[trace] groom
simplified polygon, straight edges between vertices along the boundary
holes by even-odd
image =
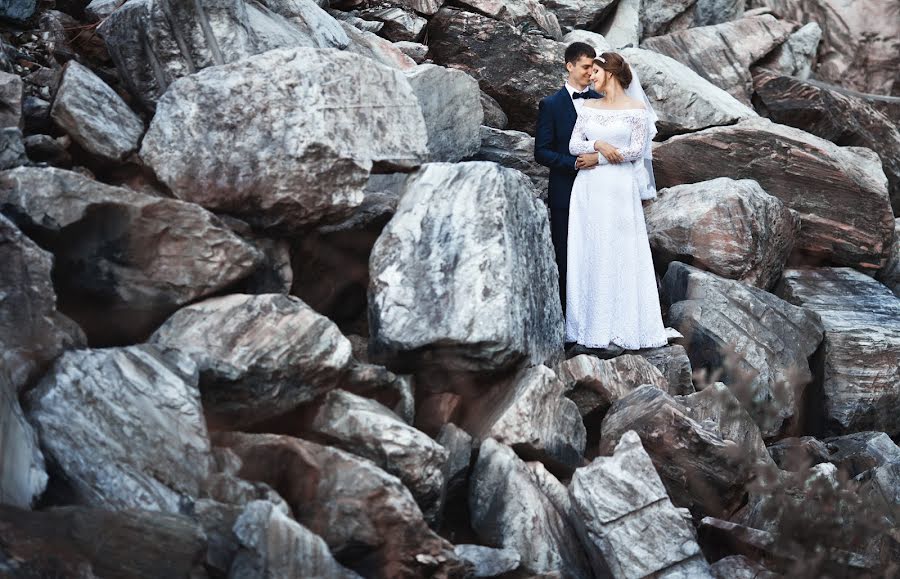
[[[570,196],[577,171],[598,164],[598,153],[576,156],[569,154],[569,143],[579,109],[588,98],[600,98],[599,94],[589,88],[591,74],[596,51],[589,45],[582,42],[574,42],[565,49],[565,64],[568,75],[564,86],[554,94],[541,100],[535,132],[534,160],[550,169],[548,195],[552,240],[559,272],[559,287],[562,306],[565,314],[567,247],[567,237]]]

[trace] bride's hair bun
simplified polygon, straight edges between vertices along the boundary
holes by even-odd
[[[594,59],[594,63],[598,66],[611,73],[619,81],[623,88],[628,88],[632,80],[632,73],[629,65],[620,54],[612,52],[604,52]]]

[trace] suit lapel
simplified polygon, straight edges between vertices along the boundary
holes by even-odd
[[[563,102],[563,113],[565,118],[570,126],[573,128],[577,118],[577,112],[574,106],[573,100],[569,95],[565,86],[563,86],[557,94],[559,99]]]

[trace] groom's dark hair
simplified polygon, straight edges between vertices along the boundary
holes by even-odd
[[[567,46],[564,54],[566,63],[576,63],[581,57],[585,56],[592,59],[596,57],[595,49],[590,45],[583,42],[574,42]]]

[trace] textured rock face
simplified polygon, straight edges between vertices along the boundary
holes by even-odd
[[[893,222],[886,181],[877,156],[864,149],[841,147],[799,130],[759,119],[739,123],[733,126],[712,128],[694,134],[674,137],[654,149],[654,167],[658,188],[698,182],[718,177],[756,180],[766,192],[777,197],[800,215],[801,229],[795,243],[795,253],[810,259],[824,259],[833,263],[873,270],[882,267],[890,245]]]
[[[474,77],[485,92],[498,101],[508,116],[510,129],[533,133],[537,117],[538,103],[542,98],[561,89],[565,72],[562,66],[565,44],[534,34],[524,34],[514,27],[481,15],[444,7],[430,21],[428,31],[430,50],[436,63],[460,69]],[[511,64],[509,55],[514,55],[515,65]]]
[[[418,103],[403,74],[387,68],[343,52],[300,48],[273,51],[224,66],[209,69],[176,82],[161,100],[140,154],[177,196],[217,211],[234,214],[257,226],[287,230],[345,219],[363,200],[362,190],[373,162],[404,167],[416,166],[426,155],[426,129]],[[334,93],[340,85],[353,92],[343,96]],[[234,141],[234,126],[241,126],[241,139]]]
[[[643,87],[658,117],[657,130],[664,136],[701,130],[709,127],[733,124],[741,120],[758,116],[751,108],[674,58],[648,50],[636,48],[626,48],[620,52],[637,73]]]
[[[805,80],[810,77],[815,60],[818,47],[822,34],[822,28],[815,22],[810,22],[791,34],[784,43],[758,63],[759,66],[787,76],[795,77],[800,80]]]
[[[26,154],[22,133],[20,129],[16,127],[7,127],[0,129],[0,170],[5,170],[26,165],[29,160]]]
[[[778,123],[795,127],[836,143],[869,148],[878,154],[884,171],[888,179],[892,205],[895,213],[900,212],[900,130],[888,115],[875,109],[864,98],[811,82],[805,82],[789,76],[780,76],[762,70],[754,76],[755,97],[764,115]]]
[[[786,41],[796,25],[790,22],[780,21],[769,15],[762,15],[706,27],[693,28],[645,40],[642,47],[664,54],[686,65],[715,85],[729,93],[741,102],[749,106],[752,89],[751,65],[769,53],[772,49]]]
[[[15,390],[5,374],[5,370],[0,370],[0,450],[0,504],[16,506],[27,509],[38,499],[45,489],[48,481],[43,454],[39,448],[37,436],[25,417],[17,399]]]
[[[558,283],[545,208],[532,194],[531,184],[523,174],[485,162],[428,165],[408,179],[396,213],[374,245],[370,261],[369,322],[372,340],[369,347],[373,357],[396,366],[437,364],[441,367],[468,370],[502,370],[526,364],[538,364],[560,355],[562,343],[562,312],[555,297]]]
[[[691,529],[672,504],[650,458],[641,445],[641,440],[635,432],[626,432],[620,439],[612,456],[596,458],[590,465],[576,470],[569,491],[582,540],[593,548],[589,550],[595,575],[618,577],[646,577],[662,571],[673,576],[696,577],[712,577]]]
[[[643,357],[629,354],[621,355],[609,360],[602,360],[594,356],[582,354],[567,360],[558,366],[558,377],[565,383],[567,390],[566,396],[575,402],[582,417],[594,412],[605,413],[613,403],[641,385],[650,384],[664,391],[668,390],[668,382],[659,370]],[[681,392],[669,392],[675,394]]]
[[[387,408],[377,402],[340,390],[334,390],[327,394],[310,427],[312,431],[344,450],[371,460],[385,471],[399,478],[415,497],[427,520],[435,520],[438,515],[442,490],[445,484],[443,469],[449,457],[448,451],[424,433],[408,425]]]
[[[105,160],[120,161],[137,150],[144,131],[144,125],[117,93],[87,68],[71,60],[65,68],[59,88],[51,110],[51,116],[58,125],[87,151]]]
[[[900,302],[887,288],[863,274],[848,268],[787,269],[779,292],[787,300],[815,312],[821,317],[825,332],[822,374],[826,431],[840,434],[864,430],[877,430],[893,435],[900,433],[900,358]]]
[[[335,558],[344,565],[365,576],[390,578],[431,576],[462,577],[464,567],[454,553],[451,545],[428,528],[412,496],[397,478],[384,472],[369,461],[339,450],[286,436],[236,434],[218,435],[216,443],[231,447],[244,462],[238,475],[248,480],[261,480],[269,483],[289,502],[297,521],[324,539]]]
[[[150,340],[162,347],[178,349],[191,357],[199,368],[204,402],[208,411],[229,425],[244,426],[288,411],[335,387],[347,371],[352,360],[350,343],[330,320],[318,314],[297,298],[275,294],[254,296],[237,294],[208,300],[180,309],[156,331]]]
[[[71,486],[75,499],[79,504],[118,509],[133,508],[177,513],[199,493],[212,465],[209,443],[198,390],[196,365],[186,356],[176,352],[165,352],[153,346],[136,346],[122,349],[81,350],[64,354],[27,398],[29,417],[38,432],[42,447]]]
[[[742,447],[735,441],[724,439],[715,432],[691,417],[689,409],[664,392],[651,386],[643,386],[613,404],[603,422],[600,449],[601,454],[611,455],[621,436],[633,429],[640,438],[675,505],[689,508],[696,514],[728,516],[742,504],[746,491],[746,486],[753,476],[753,457],[744,456]]]
[[[883,269],[878,272],[877,277],[884,285],[891,289],[896,296],[900,299],[900,217],[895,222],[894,237],[892,246],[887,263]]]
[[[497,101],[481,90],[480,95],[484,116],[483,124],[487,126],[503,130],[507,128],[508,124],[508,118]]]
[[[615,4],[614,0],[601,0],[594,2],[586,0],[547,0],[542,3],[549,9],[551,13],[556,15],[560,25],[565,32],[574,29],[594,29],[612,9]]]
[[[589,563],[570,520],[568,511],[544,492],[543,486],[534,473],[511,449],[489,438],[482,443],[470,485],[469,506],[473,528],[482,542],[516,550],[521,558],[521,569],[534,573],[565,572],[567,577],[586,578],[591,576]],[[552,475],[543,471],[542,475],[552,479]],[[565,498],[564,486],[561,494]]]
[[[900,463],[900,449],[885,432],[866,431],[837,437],[828,438],[823,441],[829,451],[828,460],[839,469],[854,477],[866,471],[891,463]]]
[[[812,21],[818,23],[824,32],[819,49],[815,74],[817,78],[867,93],[896,94],[897,70],[900,65],[900,21],[897,17],[896,5],[889,0],[876,0],[865,2],[854,2],[850,0],[753,0],[749,5],[770,7],[779,17],[802,22]]]
[[[304,16],[309,18],[305,26],[298,25],[297,18],[289,20],[258,3],[239,0],[201,0],[197,2],[177,2],[170,0],[130,0],[106,18],[99,30],[106,42],[110,54],[125,83],[144,105],[152,109],[158,100],[177,79],[211,66],[227,64],[274,49],[291,47],[344,48],[349,44],[349,39],[339,24],[311,2]]]
[[[480,93],[477,81],[462,71],[446,68],[431,64],[423,64],[405,73],[422,110],[428,137],[428,157],[430,161],[456,162],[474,154],[480,146],[480,127],[483,121],[483,110],[480,103]]]
[[[657,200],[645,209],[650,244],[655,253],[655,265],[660,268],[675,260],[683,261],[730,279],[735,279],[767,290],[777,282],[801,224],[779,199],[768,194],[754,181],[720,178],[709,181],[659,190]]]
[[[263,262],[260,253],[236,235],[211,213],[193,204],[141,194],[128,189],[108,186],[73,172],[50,168],[22,168],[0,174],[0,207],[26,231],[40,237],[55,255],[55,279],[65,300],[59,306],[77,320],[95,343],[117,343],[141,341],[164,319],[181,305],[226,288],[252,273]]]
[[[0,290],[3,306],[0,310],[0,361],[9,384],[11,400],[15,400],[15,393],[40,375],[47,364],[67,349],[85,345],[85,337],[76,324],[56,310],[56,296],[51,279],[53,260],[52,255],[44,251],[28,238],[11,222],[0,214]]]
[[[411,12],[398,7],[370,8],[360,12],[361,16],[380,22],[384,25],[380,31],[383,36],[392,42],[404,41],[408,42],[417,40],[421,38],[422,32],[427,24],[427,20]]]
[[[0,3],[0,18],[23,21],[32,17],[37,7],[37,0],[2,0]]]
[[[620,50],[627,47],[638,47],[642,33],[641,14],[642,0],[618,0],[612,13],[600,29],[611,50]]]
[[[522,371],[514,378],[512,386],[503,398],[494,405],[489,415],[476,431],[479,438],[492,438],[501,443],[511,447],[524,456],[573,468],[582,465],[586,434],[577,405],[564,396],[565,386],[550,369],[544,366],[535,366]]]
[[[526,133],[519,131],[502,130],[488,126],[481,126],[481,146],[472,159],[476,160],[491,161],[506,167],[520,171],[530,178],[538,195],[546,198],[548,186],[549,168],[539,164],[534,159],[534,138]]]
[[[520,555],[513,549],[496,549],[479,545],[457,544],[454,549],[458,556],[472,564],[474,577],[494,577],[518,569],[520,562]]]
[[[559,40],[562,36],[562,32],[556,15],[536,0],[514,0],[501,2],[496,0],[462,0],[458,3],[466,10],[483,14],[516,27],[540,33],[545,36]]]
[[[640,351],[639,355],[645,358],[660,371],[667,380],[668,384],[667,392],[674,395],[684,395],[693,393],[695,389],[693,383],[693,372],[690,360],[683,345],[669,345]]]
[[[407,55],[393,43],[371,32],[358,29],[347,22],[339,22],[350,40],[350,43],[345,50],[349,52],[366,57],[385,66],[399,70],[408,70],[416,67],[416,61]]]
[[[641,22],[644,38],[661,35],[670,32],[692,27],[712,25],[736,19],[742,15],[744,10],[744,2],[737,0],[647,0],[641,3]]]
[[[229,571],[229,577],[324,577],[342,579],[354,579],[360,576],[343,567],[334,560],[325,541],[277,509],[268,501],[254,501],[248,505],[234,525],[234,533],[241,546]]]
[[[679,262],[671,262],[662,283],[661,292],[669,305],[670,322],[686,336],[686,347],[694,368],[722,369],[721,380],[728,384],[757,423],[766,437],[774,437],[786,429],[800,428],[806,387],[813,379],[808,360],[822,340],[822,320],[810,309],[796,307],[765,291],[731,280],[727,280]]]
[[[18,75],[0,72],[0,127],[11,127],[22,128],[23,122],[23,82]]]

